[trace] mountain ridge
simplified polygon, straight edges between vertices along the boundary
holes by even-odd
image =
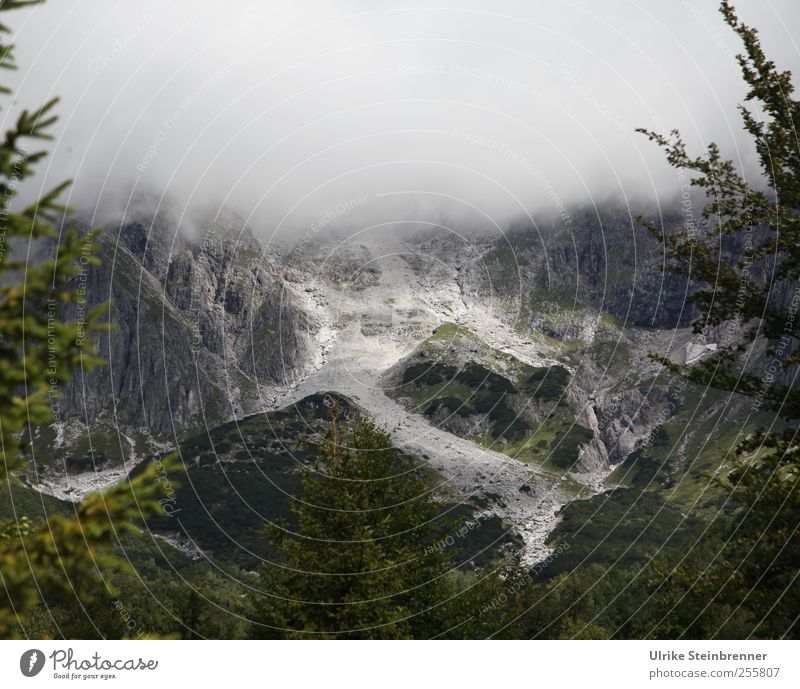
[[[645,328],[615,316],[625,302],[598,309],[603,259],[595,258],[585,277],[582,258],[600,246],[590,238],[569,255],[554,228],[541,255],[525,244],[521,229],[510,237],[445,238],[430,230],[341,240],[305,239],[289,250],[262,246],[240,218],[229,212],[194,216],[188,232],[165,211],[124,223],[99,240],[102,263],[86,275],[91,304],[113,298],[110,320],[118,326],[99,341],[99,353],[110,365],[76,377],[65,392],[64,417],[36,433],[34,447],[42,460],[39,485],[56,494],[80,497],[84,491],[115,481],[158,449],[177,447],[187,437],[260,412],[289,408],[326,389],[347,396],[387,430],[397,448],[422,457],[446,479],[442,487],[464,499],[494,495],[491,510],[522,534],[526,563],[547,556],[546,540],[561,507],[575,497],[603,491],[615,466],[644,444],[669,415],[669,384],[649,351],[685,358],[699,346],[687,327]],[[474,339],[470,345],[440,337],[438,354],[426,362],[429,369],[458,347],[457,370],[494,360],[532,371],[565,370],[564,386],[554,399],[561,426],[544,406],[531,415],[524,400],[544,381],[523,389],[515,378],[504,378],[511,396],[472,414],[479,426],[481,413],[508,418],[510,429],[527,413],[526,434],[512,442],[495,426],[490,442],[405,406],[385,390],[390,370],[398,371],[449,324]],[[575,300],[564,300],[571,274],[564,268],[559,285],[542,286],[549,260],[559,258],[574,272]],[[635,282],[638,271],[628,269],[620,251],[613,270]],[[603,227],[623,237],[628,230],[612,212]],[[466,395],[485,395],[479,375]],[[549,462],[559,452],[561,466]],[[628,365],[618,366],[624,352]]]

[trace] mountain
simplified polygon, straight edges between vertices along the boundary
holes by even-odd
[[[682,363],[713,350],[713,344],[690,333],[685,302],[686,284],[664,274],[658,244],[630,222],[625,208],[575,209],[568,222],[516,227],[507,234],[459,234],[404,225],[342,239],[310,233],[292,244],[262,244],[240,218],[230,211],[179,213],[151,202],[141,203],[125,220],[95,239],[102,262],[77,278],[85,284],[88,307],[112,299],[109,319],[115,327],[99,339],[99,352],[109,365],[82,373],[67,387],[55,423],[34,432],[38,488],[70,500],[123,477],[140,462],[175,447],[203,485],[208,500],[230,523],[226,532],[256,533],[258,520],[285,510],[285,499],[265,487],[253,511],[253,490],[225,490],[227,478],[238,475],[249,488],[252,446],[243,430],[265,414],[279,414],[292,429],[322,392],[331,392],[388,430],[397,448],[427,462],[436,491],[455,502],[477,506],[518,533],[524,562],[535,562],[548,554],[547,540],[564,505],[628,482],[618,468],[651,445],[659,430],[700,393],[672,378],[649,354],[668,356]],[[259,438],[289,491],[296,489],[285,443],[293,433],[264,431]],[[197,508],[179,535],[205,549],[225,552]]]

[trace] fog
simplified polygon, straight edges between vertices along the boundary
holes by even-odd
[[[99,222],[124,208],[130,197],[145,189],[174,196],[184,204],[225,203],[244,216],[260,235],[298,236],[309,230],[420,219],[468,229],[500,226],[525,213],[556,213],[561,206],[619,197],[635,206],[673,197],[679,182],[659,151],[634,128],[680,129],[694,148],[715,140],[748,171],[754,170],[754,153],[742,133],[735,107],[746,94],[734,56],[741,47],[716,10],[717,0],[566,1],[440,1],[434,9],[381,0],[288,2],[181,0],[168,1],[50,0],[42,6],[9,14],[17,38],[19,71],[3,77],[15,87],[16,108],[2,112],[6,119],[57,94],[61,118],[46,166],[25,193],[31,194],[72,177],[69,203]],[[736,4],[742,19],[759,27],[766,50],[782,67],[798,69],[800,58],[793,36],[800,27],[800,5],[794,0],[743,0]]]

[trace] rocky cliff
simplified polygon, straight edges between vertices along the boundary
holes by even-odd
[[[192,218],[190,231],[167,211],[151,214],[141,213],[102,233],[95,242],[101,265],[88,267],[76,280],[86,291],[85,310],[110,299],[109,319],[113,329],[97,338],[99,354],[109,364],[77,376],[64,392],[66,416],[87,420],[105,419],[125,430],[145,430],[156,436],[172,437],[194,427],[211,426],[261,408],[271,388],[288,384],[300,376],[315,347],[315,331],[302,306],[301,297],[290,288],[251,232],[235,214],[199,214]]]

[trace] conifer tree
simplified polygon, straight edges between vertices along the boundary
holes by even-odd
[[[698,311],[693,330],[700,333],[723,324],[733,332],[717,355],[680,372],[694,381],[749,395],[788,418],[800,418],[800,389],[792,384],[797,374],[800,317],[796,314],[800,303],[800,156],[797,128],[800,123],[800,102],[795,98],[791,72],[779,70],[766,56],[760,44],[757,30],[740,22],[731,3],[725,0],[719,8],[726,22],[742,40],[746,51],[737,57],[748,92],[745,101],[755,103],[763,118],[743,104],[739,109],[745,132],[750,133],[763,173],[756,183],[747,180],[735,162],[724,158],[717,144],[711,143],[703,156],[691,156],[679,131],[673,130],[669,135],[638,129],[663,149],[670,165],[692,174],[691,185],[703,191],[707,199],[700,225],[689,221],[680,233],[666,233],[652,221],[644,223],[663,244],[672,271],[690,276],[695,289],[688,298]],[[770,356],[779,359],[781,376],[742,372],[742,354],[749,351],[758,357],[755,341],[769,342]],[[744,327],[742,335],[735,337],[734,323]]]
[[[54,113],[57,98],[32,111],[24,110],[0,142],[0,353],[0,483],[8,500],[11,484],[18,483],[25,467],[26,429],[50,421],[52,401],[77,368],[97,365],[91,337],[106,327],[100,322],[105,306],[87,313],[81,321],[65,321],[65,308],[81,299],[73,279],[83,265],[96,263],[91,242],[72,229],[61,235],[54,258],[35,265],[13,257],[14,243],[27,244],[58,237],[52,225],[61,221],[68,210],[57,199],[70,182],[64,182],[27,206],[13,208],[19,185],[31,176],[46,152],[28,146],[51,138],[50,129],[57,119]],[[27,617],[41,600],[85,605],[112,588],[107,574],[126,565],[114,553],[113,547],[120,535],[137,529],[140,518],[160,512],[161,483],[154,465],[133,481],[87,497],[70,516],[54,515],[44,524],[36,524],[25,514],[10,522],[0,522],[0,638],[24,636]],[[14,46],[4,40],[0,44],[0,69],[15,69]],[[0,3],[0,12],[39,4],[39,0],[5,0]],[[9,35],[8,27],[0,22],[0,35]],[[0,86],[0,93],[10,96],[10,88]]]
[[[317,446],[319,454],[316,464],[304,470],[303,491],[291,508],[298,526],[290,534],[287,525],[270,529],[282,561],[262,567],[265,597],[257,605],[257,623],[252,631],[255,636],[383,638],[428,638],[442,630],[453,603],[454,588],[447,577],[452,565],[445,549],[434,547],[444,537],[439,504],[431,498],[429,487],[411,458],[397,454],[387,435],[361,416],[343,420],[334,406],[329,431]]]
[[[736,57],[748,89],[746,101],[757,107],[739,106],[744,130],[750,135],[761,166],[761,178],[755,184],[747,180],[734,162],[724,158],[717,144],[710,144],[704,156],[692,156],[677,129],[667,135],[639,129],[663,149],[671,166],[691,172],[692,184],[707,195],[701,224],[670,234],[653,223],[645,223],[664,246],[673,271],[689,276],[695,289],[689,299],[697,307],[696,332],[721,326],[730,334],[717,354],[690,368],[663,363],[694,381],[752,397],[753,407],[771,409],[788,422],[786,430],[760,430],[738,444],[733,468],[719,479],[737,510],[732,529],[711,567],[677,571],[667,582],[673,602],[664,616],[681,608],[689,634],[715,634],[735,621],[740,630],[743,610],[752,622],[749,635],[771,637],[796,634],[800,567],[800,452],[797,423],[800,414],[800,386],[796,385],[800,361],[800,148],[798,141],[800,109],[790,71],[780,70],[764,53],[757,30],[743,23],[728,0],[719,7],[725,21],[744,43],[744,53]],[[698,606],[698,589],[710,594]],[[706,620],[704,628],[696,624],[702,615]],[[684,593],[675,595],[676,584]]]

